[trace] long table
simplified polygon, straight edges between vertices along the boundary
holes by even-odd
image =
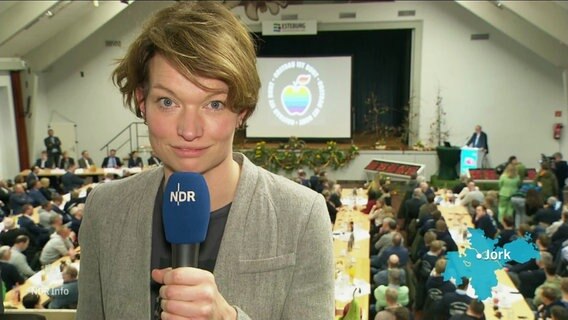
[[[60,270],[60,267],[62,263],[73,266],[79,270],[79,260],[72,262],[69,256],[65,257],[62,257],[49,265],[45,266],[42,270],[38,272],[26,280],[24,284],[7,292],[4,301],[4,305],[6,308],[17,309],[25,309],[22,303],[22,299],[27,293],[32,292],[36,293],[40,295],[40,303],[43,304],[47,302],[50,298],[46,294],[48,290],[62,285],[63,281]],[[80,252],[80,247],[76,247],[77,252]]]
[[[369,248],[370,238],[369,234],[370,226],[370,222],[367,215],[360,212],[361,206],[366,203],[366,196],[363,191],[357,189],[357,196],[354,196],[352,190],[348,189],[343,191],[342,198],[343,206],[338,213],[333,228],[334,259],[336,268],[335,273],[335,315],[338,320],[343,313],[343,310],[346,304],[352,301],[354,297],[358,302],[362,312],[362,320],[368,320],[369,314],[370,274],[370,267]],[[351,251],[349,251],[348,245],[351,234],[355,237]],[[353,222],[353,232],[349,231],[350,222]]]
[[[499,310],[503,319],[535,319],[532,311],[506,272],[502,269],[495,272],[497,278],[498,284],[494,291],[494,295],[497,295],[500,300],[507,299],[506,303],[501,302]],[[438,208],[441,212],[447,224],[452,237],[460,249],[464,248],[467,237],[467,228],[473,227],[473,223],[470,215],[465,207],[460,205],[439,205]],[[485,309],[485,318],[488,320],[499,319],[494,308],[493,299],[489,298],[484,301]]]

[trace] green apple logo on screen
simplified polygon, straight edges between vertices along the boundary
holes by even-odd
[[[296,79],[292,85],[288,85],[282,90],[281,97],[281,102],[285,110],[290,115],[298,115],[300,116],[305,114],[311,104],[312,96],[310,89],[307,87],[312,77],[308,74],[300,74]]]

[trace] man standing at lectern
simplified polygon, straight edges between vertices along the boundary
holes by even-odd
[[[468,148],[469,147],[478,148],[482,148],[486,155],[488,152],[488,140],[487,135],[486,133],[482,131],[482,127],[480,125],[476,125],[475,130],[471,137],[467,143]]]

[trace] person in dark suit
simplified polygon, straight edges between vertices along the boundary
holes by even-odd
[[[14,190],[10,196],[10,206],[12,210],[12,214],[16,215],[22,212],[25,205],[32,205],[33,199],[26,193],[24,188],[22,184],[18,184],[14,186]]]
[[[21,235],[27,235],[26,231],[22,229],[18,228],[14,220],[14,218],[10,217],[6,217],[3,221],[4,225],[4,229],[0,233],[0,245],[13,246],[17,237]]]
[[[42,248],[48,240],[50,235],[48,230],[38,225],[32,220],[31,216],[33,213],[33,207],[27,203],[24,207],[22,214],[18,219],[18,223],[19,227],[27,233],[30,237],[31,241],[36,248]]]
[[[64,151],[57,164],[57,167],[61,169],[67,170],[68,167],[75,164],[75,159],[69,156],[67,151]]]
[[[76,165],[71,165],[68,169],[65,174],[61,177],[61,179],[63,186],[64,192],[70,192],[75,189],[79,188],[85,184],[85,181],[74,173],[76,169]]]
[[[94,161],[90,158],[89,153],[89,152],[85,150],[81,152],[81,155],[82,157],[78,159],[78,162],[79,168],[84,168],[82,169],[88,168],[95,165]]]
[[[33,206],[40,206],[44,204],[49,201],[45,198],[45,196],[41,193],[40,189],[41,187],[41,183],[40,181],[36,181],[32,187],[32,188],[28,190],[28,196],[31,197]]]
[[[489,153],[488,144],[488,140],[487,135],[486,133],[482,131],[482,127],[478,124],[475,128],[475,131],[467,143],[467,146],[475,148],[481,148],[487,154]]]
[[[554,162],[554,166],[553,170],[556,176],[558,185],[558,197],[559,201],[564,202],[563,195],[563,190],[565,186],[565,182],[568,177],[568,163],[564,160],[562,155],[559,151],[553,154]]]
[[[11,251],[9,246],[2,246],[0,249],[0,262],[1,278],[5,285],[7,291],[11,290],[16,284],[22,284],[26,281],[15,266],[9,263],[11,256]]]
[[[143,163],[142,159],[138,156],[138,152],[136,151],[132,151],[128,160],[128,167],[130,168],[134,167],[138,167],[142,168],[143,167]]]
[[[35,183],[35,182],[39,180],[39,175],[38,177],[39,171],[40,171],[38,166],[35,165],[31,167],[30,172],[26,178],[26,185],[27,189],[31,189]]]
[[[103,159],[102,166],[104,168],[118,168],[122,166],[122,163],[119,157],[116,156],[116,151],[115,149],[111,149],[108,156]]]
[[[57,164],[58,162],[62,152],[61,147],[61,142],[59,138],[55,136],[54,137],[54,133],[53,129],[48,129],[48,135],[49,136],[44,139],[44,143],[46,148],[46,151],[52,164]]]
[[[155,155],[154,151],[151,152],[151,156],[152,157],[148,158],[147,162],[149,166],[156,165],[156,166],[161,165],[162,161]]]
[[[35,167],[36,166],[42,169],[51,169],[54,167],[54,163],[51,158],[48,157],[48,153],[46,151],[42,151],[40,154],[40,158],[36,159],[35,163]]]

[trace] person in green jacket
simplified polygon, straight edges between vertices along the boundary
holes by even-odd
[[[541,189],[541,194],[543,199],[547,199],[552,196],[557,196],[558,192],[558,185],[557,180],[554,174],[551,170],[549,162],[541,162],[541,169],[538,173],[535,182]]]
[[[518,176],[518,171],[514,164],[511,163],[506,166],[504,173],[500,176],[499,183],[499,207],[498,212],[501,223],[505,217],[509,217],[513,215],[513,208],[511,202],[511,198],[516,192],[519,188],[521,184],[521,179],[519,175]]]

